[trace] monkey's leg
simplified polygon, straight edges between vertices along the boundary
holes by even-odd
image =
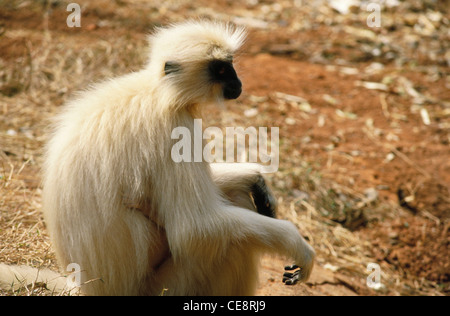
[[[269,187],[267,185],[265,180],[262,175],[259,175],[256,182],[253,184],[251,192],[256,207],[259,214],[271,217],[275,217],[276,213],[277,205],[277,201]]]
[[[172,257],[166,260],[154,276],[152,280],[152,286],[155,290],[149,294],[153,295],[176,296],[194,295],[207,296],[247,296],[254,295],[258,284],[259,260],[260,254],[257,250],[245,248],[245,245],[233,245],[227,248],[226,255],[217,260],[210,266],[208,258],[207,260],[208,253],[206,253],[202,260],[194,255],[182,258],[176,262]]]
[[[275,198],[260,171],[261,167],[257,164],[249,163],[215,163],[210,165],[213,179],[216,184],[232,203],[237,206],[253,210],[263,215],[271,217],[275,217],[277,203]]]

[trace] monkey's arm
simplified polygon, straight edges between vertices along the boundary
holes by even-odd
[[[210,165],[214,182],[234,205],[253,210],[258,212],[259,214],[271,217],[275,217],[276,208],[277,206],[276,200],[260,172],[260,166],[256,164],[246,163],[214,163]],[[303,278],[304,271],[297,264],[284,267],[286,271],[294,271],[292,272],[285,272],[283,276],[283,282],[287,285],[293,285]]]
[[[285,267],[285,270],[297,270],[293,272],[286,272],[283,276],[283,282],[288,285],[296,284],[299,281],[306,281],[311,274],[314,262],[315,253],[313,249],[300,234],[295,225],[288,221],[271,218],[237,208],[230,208],[226,211],[231,215],[228,219],[232,224],[234,231],[234,236],[237,236],[239,242],[239,236],[245,236],[245,241],[250,243],[249,247],[256,248],[260,248],[261,250],[279,254],[283,256],[293,258],[295,264]]]
[[[167,226],[167,235],[171,251],[174,255],[174,261],[181,260],[179,264],[184,265],[183,260],[205,263],[210,258],[217,259],[226,254],[229,247],[237,247],[245,251],[245,249],[258,250],[262,252],[276,253],[287,258],[292,258],[294,263],[290,268],[301,268],[290,275],[284,274],[283,283],[290,285],[302,281],[306,281],[310,276],[314,263],[315,252],[299,233],[295,225],[288,221],[271,218],[246,209],[228,205],[224,205],[218,209],[196,217],[194,222],[189,222],[189,218],[178,216],[171,217]]]
[[[210,164],[213,180],[220,189],[234,205],[256,211],[260,214],[271,217],[275,217],[277,202],[260,171],[260,165],[251,163],[215,163]]]
[[[220,260],[221,256],[227,256],[229,247],[236,247],[242,250],[249,249],[279,254],[293,259],[293,263],[302,268],[297,279],[306,280],[309,276],[313,266],[314,251],[299,233],[295,225],[288,221],[277,219],[262,215],[248,209],[231,205],[223,200],[223,194],[211,176],[211,170],[202,164],[179,164],[175,163],[165,170],[167,177],[160,177],[159,191],[155,194],[163,196],[167,195],[175,198],[160,200],[159,208],[164,211],[161,215],[161,224],[165,227],[169,246],[175,263],[183,265],[199,264],[207,266],[209,260]],[[224,179],[225,171],[220,178]],[[228,181],[223,181],[224,186]]]

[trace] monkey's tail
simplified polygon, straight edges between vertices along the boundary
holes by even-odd
[[[24,294],[24,295],[31,294],[35,295],[41,293],[47,295],[76,295],[78,291],[68,282],[68,278],[58,273],[48,269],[30,267],[21,265],[22,266],[0,264],[0,293],[6,290],[5,294],[17,295]]]

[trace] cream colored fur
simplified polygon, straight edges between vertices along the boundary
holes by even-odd
[[[38,284],[44,285],[51,293],[60,294],[73,295],[78,293],[77,288],[73,286],[70,286],[70,282],[67,281],[67,278],[55,272],[48,269],[39,269],[27,266],[13,266],[4,264],[0,264],[0,288],[5,290],[14,291],[23,293],[31,290]]]
[[[46,150],[43,197],[45,218],[57,257],[62,269],[71,263],[78,263],[82,270],[82,283],[93,280],[82,286],[83,293],[90,295],[157,295],[167,288],[166,295],[253,295],[257,284],[259,255],[264,252],[277,253],[291,258],[303,269],[304,279],[308,278],[313,265],[314,251],[304,240],[292,223],[263,216],[255,212],[249,193],[251,185],[259,174],[257,166],[252,164],[210,165],[206,163],[175,163],[170,157],[171,149],[176,141],[171,139],[171,130],[184,125],[192,132],[197,109],[206,102],[221,100],[222,92],[220,85],[211,83],[205,67],[211,59],[232,60],[233,55],[243,42],[245,35],[244,29],[216,22],[190,21],[158,30],[149,40],[151,49],[148,63],[144,70],[95,85],[67,104],[56,120],[55,130]],[[164,75],[164,64],[167,60],[182,64],[180,73]]]

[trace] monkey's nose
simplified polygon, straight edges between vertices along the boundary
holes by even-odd
[[[225,87],[223,92],[224,98],[229,100],[233,99],[237,99],[240,95],[242,91],[242,84],[240,80],[235,80],[233,81],[228,83]]]

